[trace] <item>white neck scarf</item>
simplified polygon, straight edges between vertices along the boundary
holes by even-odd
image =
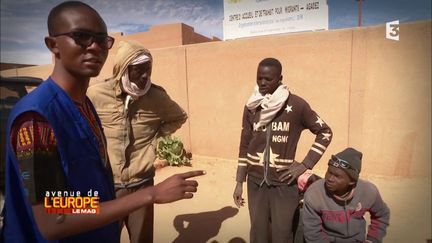
[[[259,91],[259,87],[255,86],[254,92],[248,100],[246,105],[249,110],[254,110],[261,105],[262,109],[260,114],[260,118],[258,123],[254,125],[254,129],[258,130],[267,125],[274,118],[277,113],[283,106],[289,95],[289,91],[287,86],[282,84],[271,94],[266,94],[264,97]]]

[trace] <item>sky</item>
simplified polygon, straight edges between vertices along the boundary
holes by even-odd
[[[122,32],[127,35],[133,33],[146,31],[153,25],[182,22],[193,27],[197,33],[210,37],[214,36],[223,39],[223,21],[224,15],[223,0],[95,0],[89,1],[83,0],[97,10],[105,21],[109,32]],[[50,9],[63,1],[56,0],[0,0],[1,5],[0,16],[1,27],[0,44],[1,62],[8,63],[33,64],[41,65],[51,63],[51,55],[44,43],[44,38],[47,34],[46,19]],[[381,25],[394,20],[398,20],[402,23],[431,19],[431,0],[363,0],[363,26]],[[354,0],[327,0],[329,11],[329,29],[336,29],[356,27],[358,23],[358,2]]]

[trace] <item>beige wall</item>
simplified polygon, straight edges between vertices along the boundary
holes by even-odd
[[[359,147],[368,152],[364,156],[375,165],[365,167],[365,172],[386,174],[399,176],[430,175],[431,149],[431,22],[417,24],[407,24],[401,26],[401,36],[399,42],[386,40],[383,36],[385,26],[373,28],[360,32],[354,32],[353,66],[351,86],[350,127],[349,134],[351,145]]]
[[[154,69],[152,78],[154,82],[165,87],[172,98],[176,100],[189,112],[189,122],[179,133],[193,154],[232,159],[237,157],[243,105],[254,87],[257,64],[263,57],[277,57],[283,64],[284,81],[294,93],[306,99],[312,107],[333,128],[334,138],[328,150],[318,165],[318,169],[323,169],[330,154],[335,153],[348,146],[356,147],[364,153],[363,173],[407,177],[430,177],[431,165],[431,21],[402,24],[400,28],[400,42],[385,39],[385,26],[280,35],[170,47],[151,50],[154,57]],[[51,65],[0,72],[3,76],[28,75],[46,78],[52,69]],[[298,146],[297,159],[301,161],[315,138],[306,130]],[[108,77],[112,69],[113,48],[101,75],[93,81]]]
[[[3,71],[0,72],[1,76],[9,77],[12,76],[29,76],[38,77],[44,79],[46,79],[50,74],[53,68],[53,67],[52,63],[48,65],[34,66],[30,67],[15,69],[11,69]]]
[[[194,28],[190,26],[183,24],[181,24],[182,32],[182,43],[183,45],[190,44],[202,43],[212,41],[217,40],[219,39],[210,39],[207,37],[197,33],[195,33]]]
[[[333,141],[332,147],[341,148],[347,144],[347,136],[342,134],[348,130],[348,114],[349,82],[350,39],[351,33],[348,31],[312,33],[248,39],[207,44],[195,45],[187,48],[189,97],[189,105],[192,116],[191,125],[192,148],[195,153],[224,158],[235,158],[238,152],[239,137],[243,107],[255,84],[256,71],[258,62],[262,59],[270,56],[278,58],[283,64],[283,71],[284,81],[290,88],[292,92],[308,100],[310,104],[335,131],[336,136]],[[303,137],[299,144],[297,160],[302,160],[313,141],[314,137],[305,132]],[[209,134],[209,130],[217,130]],[[340,93],[336,97],[333,93]]]
[[[164,25],[151,27],[149,31],[129,35],[124,39],[134,40],[139,41],[149,49],[156,48],[172,46],[177,46],[182,45],[182,31],[181,24],[172,24],[168,25]]]
[[[169,47],[191,44],[214,41],[213,39],[206,37],[195,32],[193,27],[187,25],[182,23],[174,23],[172,24],[157,25],[152,27],[147,31],[128,35],[117,34],[113,36],[116,39],[114,49],[115,49],[117,44],[122,40],[133,40],[137,41],[141,43],[149,49]]]

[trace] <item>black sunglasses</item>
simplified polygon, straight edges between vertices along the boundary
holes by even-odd
[[[344,160],[339,158],[334,155],[332,155],[330,161],[329,159],[328,165],[331,165],[335,167],[345,169],[349,169],[353,170],[358,173],[360,172],[355,168],[350,165],[350,163]]]
[[[100,46],[104,48],[110,49],[113,45],[115,40],[114,38],[109,36],[106,34],[98,34],[89,32],[81,31],[74,31],[72,32],[64,33],[53,35],[52,36],[52,37],[67,36],[73,39],[77,45],[79,45],[83,47],[88,47],[94,43],[95,42]]]

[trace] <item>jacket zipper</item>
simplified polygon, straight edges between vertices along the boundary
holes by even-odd
[[[264,182],[268,185],[270,185],[270,184],[267,179],[268,169],[270,162],[270,153],[269,155],[270,149],[270,139],[271,135],[270,126],[271,128],[270,123],[266,126],[266,145],[264,153],[264,178],[260,186],[262,186]]]

